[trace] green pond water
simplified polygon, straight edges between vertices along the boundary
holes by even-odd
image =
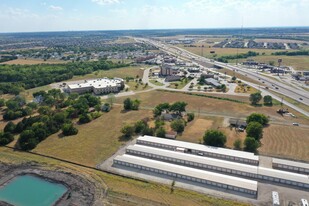
[[[0,200],[11,204],[17,206],[49,206],[54,204],[67,190],[65,186],[61,184],[52,183],[43,179],[29,175],[21,175],[23,176],[18,176],[13,179],[7,184],[1,187],[0,188]]]

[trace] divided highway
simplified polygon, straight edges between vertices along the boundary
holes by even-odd
[[[269,92],[268,89],[275,91],[280,94],[287,96],[297,101],[309,106],[309,92],[292,87],[284,84],[275,80],[268,78],[250,70],[231,65],[223,63],[208,59],[192,53],[186,50],[177,47],[164,44],[160,42],[148,39],[142,38],[135,38],[136,41],[147,43],[155,46],[161,50],[167,53],[181,57],[185,59],[189,59],[194,62],[205,63],[211,64],[225,68],[239,73],[246,76],[251,79],[258,81],[267,86],[265,87],[259,86],[255,84],[248,82],[247,83],[252,86],[262,91],[262,95],[263,94],[271,95],[275,100],[281,101],[281,97]],[[309,112],[305,111],[294,105],[288,102],[283,100],[284,104],[294,109],[307,116],[309,116]]]

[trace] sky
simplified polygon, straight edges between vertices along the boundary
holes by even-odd
[[[228,28],[253,27],[270,27],[293,26],[309,26],[309,0],[0,0],[0,32],[21,32],[44,31],[68,31],[91,30],[113,30],[136,29],[164,29],[187,28]]]

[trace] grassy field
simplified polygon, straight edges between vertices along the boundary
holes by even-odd
[[[258,90],[252,87],[245,87],[237,86],[235,89],[235,93],[243,93],[252,94],[258,92]]]
[[[177,139],[179,140],[196,143],[202,143],[203,141],[203,137],[207,129],[217,129],[221,131],[225,134],[227,138],[226,147],[231,148],[233,148],[233,144],[235,140],[239,138],[239,139],[244,140],[247,133],[243,132],[236,132],[235,129],[231,129],[225,122],[223,117],[204,117],[200,116],[191,122],[188,123],[183,134],[180,137],[178,134]]]
[[[17,60],[13,60],[1,63],[2,64],[14,65],[12,64],[21,65],[26,65],[43,64],[60,64],[67,63],[67,61],[57,60],[48,60],[44,61],[43,59],[15,59]]]
[[[109,113],[105,113],[99,118],[87,124],[75,126],[80,130],[78,134],[74,136],[63,137],[59,137],[59,133],[52,135],[38,145],[34,150],[36,152],[53,156],[80,163],[91,166],[94,166],[107,158],[117,151],[125,142],[121,140],[121,128],[126,124],[135,123],[136,121],[152,115],[152,112],[148,110],[144,110],[128,112],[122,112],[122,107],[114,104],[114,108]]]
[[[247,53],[248,51],[252,51],[260,53],[260,55],[255,57],[250,57],[250,59],[253,59],[259,62],[263,62],[268,63],[271,61],[275,61],[275,65],[277,63],[278,59],[282,59],[282,65],[291,66],[295,69],[298,70],[305,70],[309,71],[309,60],[308,56],[278,56],[272,55],[270,54],[279,51],[285,51],[283,50],[261,49],[252,49],[222,48],[213,48],[205,47],[204,47],[203,51],[201,47],[185,47],[182,45],[177,45],[180,47],[196,54],[202,56],[209,58],[214,58],[214,54],[211,54],[210,51],[215,51],[216,57],[224,56],[229,55],[234,55],[243,53]],[[246,59],[239,59],[238,62],[242,62],[247,60]],[[201,46],[201,43],[198,43],[197,46]],[[233,60],[232,63],[236,62],[236,60]],[[262,53],[266,53],[263,56]]]
[[[246,81],[261,85],[263,85],[262,83],[256,80],[254,80],[250,78],[249,78],[246,76],[233,71],[228,69],[218,69],[220,70],[216,70],[221,73],[226,73],[227,75],[234,76],[234,74],[236,78]]]
[[[141,79],[143,75],[143,69],[148,67],[146,66],[128,66],[130,67],[126,67],[108,70],[102,70],[94,72],[93,73],[81,76],[74,76],[73,79],[70,79],[73,81],[86,79],[99,78],[105,77],[112,78],[116,77],[123,78],[129,77],[134,78],[138,75]]]
[[[180,89],[181,89],[189,83],[189,81],[185,82],[186,81],[178,81],[174,82],[171,82],[169,86],[169,88]]]
[[[309,129],[295,126],[288,126],[272,125],[264,129],[264,133],[262,141],[262,146],[259,150],[260,154],[266,155],[270,155],[280,157],[284,157],[294,159],[298,159],[306,161],[309,161],[309,140],[308,136],[309,132]]]
[[[32,94],[39,91],[43,90],[46,91],[52,89],[50,85],[45,85],[47,86],[43,86],[30,89],[24,91],[20,93],[20,95],[25,97],[27,101],[32,101],[33,99],[33,98]]]
[[[192,111],[201,112],[224,115],[229,116],[234,116],[245,117],[254,112],[259,112],[271,117],[273,119],[279,121],[293,121],[293,119],[279,115],[275,112],[280,108],[279,106],[267,107],[255,107],[248,104],[242,104],[234,102],[229,101],[225,101],[204,97],[189,95],[182,93],[171,92],[159,91],[152,91],[150,92],[137,94],[131,97],[141,99],[141,106],[148,107],[153,107],[160,103],[165,102],[169,102],[171,103],[177,101],[184,101],[188,103],[187,109]],[[309,123],[307,119],[302,119],[298,112],[288,109],[292,112],[297,116],[299,116],[298,121]],[[224,94],[220,97],[232,98],[237,99],[238,97],[234,96],[229,96]],[[118,103],[122,103],[125,97],[121,97],[116,100]],[[240,99],[245,97],[239,97]]]
[[[130,81],[125,83],[128,87],[129,85],[129,90],[136,91],[141,91],[146,90],[150,88],[151,88],[151,87],[147,85],[147,87],[145,84],[141,84],[134,81]]]
[[[161,83],[156,80],[152,79],[148,81],[150,81],[150,83],[151,83],[158,86],[162,86],[165,85]]]

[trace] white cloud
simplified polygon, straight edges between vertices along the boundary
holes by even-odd
[[[50,5],[49,7],[50,9],[55,11],[59,11],[63,10],[63,8],[59,6]]]
[[[93,0],[91,1],[100,5],[107,5],[111,4],[120,3],[120,0]]]

